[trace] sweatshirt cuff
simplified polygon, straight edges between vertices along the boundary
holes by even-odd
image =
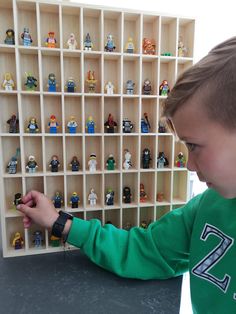
[[[74,217],[72,223],[68,236],[67,240],[66,241],[70,244],[80,248],[81,247],[82,247],[85,242],[88,238],[89,232],[91,225],[92,224],[88,221],[80,219],[81,218]]]

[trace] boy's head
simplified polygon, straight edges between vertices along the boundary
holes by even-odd
[[[224,127],[230,129],[236,128],[236,46],[236,37],[234,37],[218,45],[209,52],[207,56],[206,56],[197,63],[182,74],[181,74],[166,101],[164,105],[163,115],[168,119],[171,119],[177,110],[182,106],[188,105],[188,100],[193,97],[196,97],[202,101],[199,110],[205,109],[205,114],[211,119],[219,122]]]
[[[187,168],[192,171],[196,171],[200,180],[206,182],[209,188],[213,188],[226,198],[236,198],[236,169],[235,165],[236,157],[236,37],[219,45],[210,51],[208,55],[180,76],[166,101],[164,109],[164,115],[170,123],[170,125],[178,136],[186,145],[189,152],[187,164]]]

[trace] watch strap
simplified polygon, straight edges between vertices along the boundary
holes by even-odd
[[[70,214],[63,211],[60,211],[57,219],[54,223],[52,227],[52,231],[51,234],[56,237],[58,238],[62,238],[62,234],[65,227],[65,225],[68,219],[72,220],[73,218],[74,217]]]

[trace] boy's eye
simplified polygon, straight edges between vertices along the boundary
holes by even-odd
[[[197,145],[192,143],[186,143],[186,145],[189,151],[190,152],[194,151]]]

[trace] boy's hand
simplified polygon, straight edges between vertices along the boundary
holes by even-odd
[[[23,219],[23,223],[25,228],[29,228],[32,222],[32,221],[37,224],[47,229],[52,228],[54,222],[55,222],[59,215],[55,208],[54,207],[50,199],[49,199],[43,194],[39,192],[35,191],[31,191],[22,197],[22,204],[18,205],[17,208],[20,211],[25,215]]]

